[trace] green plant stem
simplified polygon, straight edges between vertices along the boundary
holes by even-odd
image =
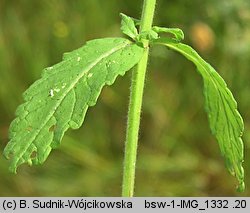
[[[144,40],[143,44],[145,48],[145,51],[141,60],[138,64],[137,69],[133,70],[131,86],[130,100],[128,114],[127,128],[125,148],[124,167],[123,174],[122,197],[132,197],[134,192],[135,172],[137,149],[141,110],[143,94],[144,84],[149,52],[148,41]],[[144,0],[142,15],[141,20],[140,32],[150,30],[152,26],[153,19],[156,1],[157,0]]]

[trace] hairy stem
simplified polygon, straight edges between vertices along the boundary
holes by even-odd
[[[133,70],[131,86],[130,100],[128,112],[127,130],[126,137],[125,149],[124,166],[123,176],[122,195],[124,197],[132,197],[134,192],[135,172],[138,138],[140,122],[140,118],[142,102],[145,76],[147,66],[149,50],[148,45],[148,41],[143,41],[145,51],[141,60],[138,64],[137,69]],[[141,20],[140,32],[150,30],[152,26],[153,19],[156,1],[157,0],[144,0],[142,15]]]

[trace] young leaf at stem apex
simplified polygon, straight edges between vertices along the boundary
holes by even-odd
[[[182,30],[178,28],[170,28],[155,26],[151,27],[153,28],[147,31],[143,31],[139,34],[138,35],[138,30],[135,28],[140,24],[140,20],[135,19],[126,15],[122,13],[120,13],[120,15],[122,19],[121,26],[121,30],[123,33],[139,43],[144,39],[151,41],[155,40],[159,38],[159,33],[166,33],[171,34],[175,37],[173,39],[179,42],[184,39],[184,34]]]
[[[136,38],[138,35],[138,30],[136,28],[135,21],[136,20],[122,13],[120,13],[121,19],[122,17],[121,26],[121,30],[123,33],[124,34],[128,36],[134,40],[136,40]]]

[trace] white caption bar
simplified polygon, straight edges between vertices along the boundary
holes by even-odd
[[[58,212],[73,212],[71,213],[80,212],[89,212],[93,213],[98,212],[160,212],[167,212],[176,213],[182,212],[189,213],[187,212],[198,213],[217,212],[224,213],[235,212],[239,213],[244,212],[250,212],[250,197],[217,197],[213,198],[209,197],[196,198],[180,197],[177,198],[173,197],[164,198],[164,197],[157,198],[153,197],[127,198],[113,197],[108,198],[80,197],[71,198],[61,197],[50,197],[52,198],[44,197],[24,197],[22,198],[8,197],[0,199],[0,213],[10,212],[14,213],[45,212],[43,213]]]

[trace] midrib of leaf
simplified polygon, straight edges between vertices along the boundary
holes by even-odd
[[[41,123],[40,128],[38,128],[35,132],[34,130],[33,136],[30,137],[30,143],[27,144],[26,148],[24,148],[22,154],[21,152],[20,156],[23,156],[30,146],[34,141],[39,134],[40,132],[52,117],[55,113],[57,109],[60,105],[66,96],[75,86],[83,77],[86,74],[100,62],[107,57],[120,50],[124,48],[132,42],[127,41],[122,44],[118,46],[117,46],[103,54],[97,59],[95,60],[86,67],[72,83],[71,85],[65,92],[57,102],[54,108],[55,109],[52,109],[50,114],[45,118],[43,123]],[[48,143],[47,148],[49,145]]]

